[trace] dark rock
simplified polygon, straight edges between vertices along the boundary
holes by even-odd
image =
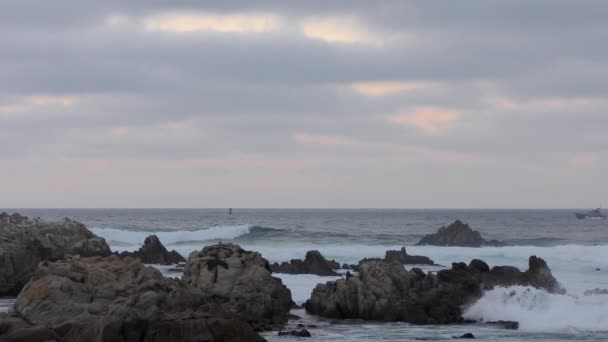
[[[290,290],[284,286],[279,278],[272,277],[268,262],[259,253],[243,250],[240,246],[233,244],[219,244],[205,247],[202,251],[193,252],[188,259],[182,279],[185,284],[200,289],[206,293],[227,298],[228,301],[224,304],[229,310],[245,317],[256,326],[267,324],[284,324],[288,319],[288,315],[292,302]]]
[[[501,326],[506,329],[511,330],[518,330],[519,326],[519,322],[515,321],[506,321],[500,320],[498,321],[492,321],[486,322],[486,324],[497,325]]]
[[[2,212],[0,216],[0,297],[5,295],[12,296],[17,295],[24,285],[29,281],[40,261],[63,259],[67,255],[96,256],[107,256],[111,254],[110,249],[104,239],[97,236],[90,231],[82,224],[73,220],[45,221],[36,219],[30,220],[26,217],[15,213],[11,215]]]
[[[390,250],[386,251],[384,259],[374,258],[365,258],[359,261],[359,268],[362,263],[373,261],[381,261],[389,263],[404,265],[407,264],[430,265],[435,265],[435,263],[429,258],[425,256],[408,255],[404,246],[399,251],[395,250]]]
[[[482,238],[480,232],[471,229],[469,225],[457,220],[446,227],[442,227],[435,233],[424,236],[416,245],[452,246],[471,247],[492,246],[499,246],[503,245],[499,241],[493,240],[486,240]]]
[[[471,333],[466,333],[460,336],[453,336],[454,339],[475,339],[475,336]]]
[[[490,270],[488,264],[481,260],[477,259],[473,259],[469,264],[469,268],[481,272],[489,272]]]
[[[273,273],[300,274],[314,274],[324,276],[334,276],[339,275],[333,270],[339,268],[339,264],[334,261],[329,261],[324,258],[319,251],[313,250],[315,251],[307,251],[304,261],[297,259],[292,259],[289,263],[285,262],[279,264],[274,262],[270,267]]]
[[[360,275],[316,285],[310,298],[304,305],[309,313],[331,318],[354,318],[384,321],[402,321],[417,324],[434,324],[463,323],[462,307],[473,302],[482,296],[484,290],[497,286],[521,285],[543,288],[552,293],[563,293],[563,289],[555,279],[542,259],[531,256],[529,262],[530,268],[525,272],[506,266],[493,268],[483,273],[485,263],[474,262],[471,267],[463,263],[454,263],[451,269],[425,274],[419,270],[408,271],[400,265],[379,261],[371,261],[361,264]]]
[[[144,266],[138,259],[111,257],[105,258],[75,258],[53,262],[41,263],[34,276],[17,298],[14,307],[15,314],[26,323],[15,323],[15,318],[0,317],[0,327],[10,326],[0,329],[0,341],[39,341],[54,340],[63,342],[94,341],[150,342],[169,341],[264,341],[242,317],[225,309],[220,298],[213,297],[199,290],[186,287],[178,280],[166,278],[156,269]],[[15,336],[27,338],[10,340]]]
[[[144,264],[160,264],[165,265],[176,264],[186,262],[186,259],[173,249],[170,253],[161,242],[156,235],[151,235],[144,240],[144,244],[138,251],[132,252],[123,252],[118,255],[122,257],[132,257],[140,259]]]
[[[311,335],[309,331],[305,329],[300,329],[302,330],[280,331],[278,332],[278,336],[287,336],[306,337],[311,337]]]
[[[608,295],[608,289],[602,289],[596,288],[592,290],[588,290],[584,291],[584,295],[586,296],[597,295]]]

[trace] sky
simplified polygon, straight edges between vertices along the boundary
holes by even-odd
[[[162,1],[2,0],[0,10],[0,207],[91,207],[284,208],[586,208],[608,203],[608,1],[562,0],[365,1]]]

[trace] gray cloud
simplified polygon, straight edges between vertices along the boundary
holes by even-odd
[[[337,1],[328,2],[244,1],[129,1],[105,1],[85,5],[77,1],[43,2],[9,0],[0,3],[0,164],[7,163],[0,173],[18,203],[0,202],[4,206],[52,206],[50,193],[40,190],[40,200],[30,200],[20,193],[24,182],[40,186],[53,180],[30,168],[46,162],[56,175],[72,170],[78,174],[104,164],[88,178],[82,175],[83,192],[103,192],[96,179],[129,185],[142,171],[174,186],[165,206],[197,206],[180,195],[187,185],[212,176],[217,184],[240,177],[242,206],[258,206],[259,195],[243,184],[252,177],[259,182],[284,181],[267,187],[275,194],[262,201],[270,206],[316,206],[313,199],[319,195],[297,187],[284,189],[286,182],[316,182],[331,191],[331,179],[344,179],[342,186],[361,190],[338,189],[317,206],[579,206],[576,202],[559,201],[536,188],[537,177],[546,176],[543,185],[575,184],[580,174],[603,185],[608,164],[608,114],[608,57],[606,17],[608,6],[604,1],[468,1],[448,4],[442,1],[399,2]],[[281,17],[283,25],[278,31],[241,33],[204,31],[186,33],[145,31],[142,22],[147,16],[194,11],[222,15],[271,13]],[[327,42],[305,36],[299,29],[302,21],[329,18],[353,20],[355,27],[386,40],[380,44]],[[424,87],[372,96],[355,91],[353,83],[402,82]],[[494,181],[523,183],[520,190],[536,189],[526,203],[520,205],[516,193],[501,199],[508,187],[489,195],[483,191]],[[427,191],[443,193],[445,189],[471,192],[464,205],[456,195],[434,203]],[[110,193],[99,198],[88,194],[85,206],[114,206]],[[423,200],[399,203],[400,194],[392,188],[400,188]],[[419,108],[432,108],[438,117],[411,119]],[[593,203],[602,201],[599,190],[585,187],[585,194]],[[203,206],[222,206],[214,201],[221,189],[207,188],[216,197],[205,197]],[[108,25],[111,16],[125,16],[123,25]],[[389,120],[395,115],[411,115],[402,125]],[[295,199],[287,194],[297,190],[307,192]],[[457,176],[458,184],[436,178]],[[453,119],[442,116],[445,111],[456,113]],[[418,185],[428,182],[437,184],[429,188]],[[176,162],[169,172],[166,161]],[[387,198],[376,201],[383,192]]]

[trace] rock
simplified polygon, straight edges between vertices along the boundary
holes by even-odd
[[[555,279],[542,259],[532,256],[529,261],[530,268],[524,272],[507,266],[495,267],[490,270],[485,263],[478,261],[473,262],[468,266],[463,263],[454,263],[451,269],[425,274],[420,270],[406,270],[402,265],[380,261],[371,261],[360,264],[360,275],[316,285],[311,297],[305,304],[305,309],[310,313],[331,318],[355,318],[382,321],[402,321],[417,324],[436,324],[463,323],[462,307],[473,302],[482,296],[484,290],[499,286],[521,285],[543,288],[552,293],[563,293],[563,289]]]
[[[608,295],[608,289],[602,289],[596,288],[592,290],[588,290],[584,291],[584,295],[586,296],[597,295]]]
[[[304,260],[292,259],[289,263],[285,262],[279,264],[274,262],[270,267],[271,271],[275,273],[300,274],[314,274],[322,276],[334,276],[339,275],[333,270],[341,267],[334,261],[329,261],[325,259],[319,251],[314,250],[307,252]]]
[[[164,277],[159,271],[152,267],[146,267],[137,259],[112,256],[107,258],[74,258],[53,262],[42,262],[32,279],[18,296],[14,306],[14,313],[27,324],[20,324],[0,316],[0,327],[9,322],[13,329],[5,331],[0,328],[0,342],[15,336],[41,336],[63,342],[94,341],[150,342],[171,341],[264,341],[240,315],[224,310],[221,299],[215,298],[199,290],[187,287],[181,281]]]
[[[257,252],[245,251],[240,246],[233,244],[218,244],[206,247],[201,251],[193,252],[188,259],[182,279],[187,285],[200,289],[207,293],[227,298],[228,302],[224,304],[231,311],[249,317],[248,321],[252,321],[255,327],[259,324],[282,324],[286,322],[292,302],[290,290],[284,286],[279,278],[272,277],[268,261]]]
[[[182,262],[186,262],[186,259],[173,249],[170,253],[161,242],[156,235],[151,235],[144,240],[144,244],[138,251],[132,252],[123,252],[119,254],[122,258],[127,256],[140,259],[144,264],[160,264],[164,265],[177,264]]]
[[[460,336],[453,336],[454,339],[475,339],[475,336],[471,333],[466,333]]]
[[[519,322],[515,321],[506,321],[500,320],[498,321],[493,321],[485,322],[485,324],[496,325],[502,326],[504,328],[510,330],[518,330],[519,326]]]
[[[311,335],[309,331],[305,329],[300,329],[302,330],[280,331],[278,332],[278,336],[287,336],[306,337],[311,337]]]
[[[471,229],[469,225],[457,220],[446,227],[442,227],[435,233],[424,236],[416,245],[452,246],[471,247],[492,246],[501,246],[503,244],[495,240],[486,240],[482,238],[480,232]]]
[[[429,258],[425,256],[408,255],[404,246],[399,251],[395,250],[390,250],[386,251],[384,259],[374,258],[365,258],[359,261],[359,268],[362,263],[372,261],[380,261],[397,264],[403,265],[407,264],[428,265],[435,265],[435,263]]]
[[[30,279],[36,267],[41,261],[48,260],[63,259],[66,255],[97,256],[107,256],[111,254],[110,249],[104,239],[97,236],[90,231],[81,223],[70,220],[53,221],[31,220],[23,215],[2,213],[0,217],[0,296],[15,296]]]

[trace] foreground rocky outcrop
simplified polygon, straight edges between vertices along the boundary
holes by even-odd
[[[207,293],[227,298],[227,302],[223,304],[229,310],[246,317],[255,326],[278,326],[287,322],[289,310],[292,304],[291,292],[278,278],[272,277],[269,264],[258,252],[246,251],[236,244],[218,244],[206,247],[201,251],[192,252],[188,259],[182,279],[184,283]]]
[[[482,238],[481,233],[475,230],[471,229],[469,225],[457,220],[446,227],[442,227],[435,233],[424,236],[416,245],[452,246],[469,247],[494,246],[502,246],[503,244],[496,240],[486,240]]]
[[[442,324],[463,322],[461,306],[471,303],[481,297],[484,290],[499,286],[521,285],[538,287],[554,293],[564,293],[563,289],[552,275],[544,260],[533,256],[529,260],[529,269],[523,273],[515,267],[500,266],[490,269],[486,263],[480,260],[474,260],[468,265],[464,263],[454,263],[451,269],[425,274],[419,269],[406,270],[402,265],[380,261],[372,261],[361,264],[359,275],[317,285],[310,298],[305,304],[306,310],[311,313],[333,318],[356,318],[383,321],[402,321],[417,324]]]
[[[61,259],[68,255],[95,256],[107,256],[111,254],[110,249],[104,239],[97,236],[90,231],[81,223],[67,219],[59,221],[46,221],[38,219],[30,219],[17,213],[10,215],[4,212],[0,216],[0,296],[16,296],[22,288],[31,278],[37,265],[42,261],[49,260]]]
[[[132,252],[122,252],[118,255],[121,257],[131,257],[139,259],[146,264],[158,264],[167,265],[181,263],[187,260],[175,250],[169,252],[156,235],[151,235],[144,240],[144,244],[138,251]]]
[[[290,262],[274,263],[270,266],[271,271],[276,273],[299,274],[313,274],[323,276],[334,276],[339,275],[333,270],[341,267],[336,261],[329,261],[318,251],[314,250],[307,252],[304,260],[292,259]]]
[[[221,298],[216,298],[199,290],[185,286],[181,281],[164,277],[154,268],[145,266],[137,259],[112,256],[107,258],[82,258],[76,257],[62,261],[41,263],[34,276],[17,298],[14,308],[14,316],[0,316],[0,341],[53,341],[62,342],[95,341],[151,342],[172,341],[264,341],[242,317],[224,309]]]
[[[386,251],[384,259],[374,258],[365,258],[359,261],[359,268],[362,263],[373,261],[382,261],[388,263],[403,265],[436,265],[433,260],[425,256],[408,255],[404,246],[399,250],[390,250]]]

